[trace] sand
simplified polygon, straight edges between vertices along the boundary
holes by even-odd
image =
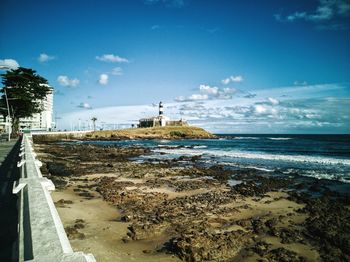
[[[85,235],[85,239],[71,239],[70,241],[74,251],[81,251],[94,254],[97,261],[174,261],[182,261],[175,256],[151,251],[160,248],[168,236],[163,236],[146,240],[140,240],[123,243],[122,238],[126,236],[129,223],[119,221],[120,215],[117,208],[103,200],[99,194],[92,191],[95,198],[87,199],[77,194],[73,189],[84,182],[78,181],[73,181],[66,189],[55,191],[51,194],[55,202],[62,199],[72,201],[72,204],[65,204],[64,207],[57,205],[58,212],[65,227],[74,225],[75,219],[83,219],[86,223],[85,228],[78,230]],[[283,192],[269,192],[265,197],[258,199],[250,197],[238,199],[226,206],[236,208],[240,211],[230,216],[236,219],[249,219],[255,217],[277,217],[280,215],[290,214],[290,220],[296,223],[300,223],[306,218],[304,214],[297,213],[296,210],[304,206],[298,203],[285,199],[288,195]],[[286,244],[282,244],[279,238],[268,236],[262,239],[273,246],[273,248],[283,247],[301,254],[309,261],[315,261],[319,260],[319,256],[318,252],[307,245],[298,243]],[[203,189],[181,192],[174,192],[169,189],[163,188],[148,188],[144,186],[139,189],[145,192],[164,192],[168,194],[170,198],[178,197],[203,193]],[[120,178],[114,174],[107,174],[108,177],[116,177],[116,181],[131,181],[138,184],[142,184],[144,179]],[[246,230],[238,225],[233,225],[229,228],[225,228],[225,231],[238,230]],[[90,180],[105,175],[101,174],[81,176]],[[258,254],[244,259],[244,261],[254,261],[259,258]],[[215,216],[213,216],[213,222],[210,224],[215,228]],[[135,190],[132,187],[128,190]],[[227,219],[231,217],[221,217]]]
[[[81,219],[85,220],[86,224],[85,228],[78,230],[85,234],[85,239],[71,239],[70,242],[74,251],[82,251],[88,253],[92,253],[98,262],[117,261],[157,261],[161,262],[170,261],[180,261],[177,257],[163,253],[151,254],[147,254],[142,251],[147,250],[152,250],[163,243],[163,239],[148,241],[135,241],[128,243],[124,243],[122,239],[126,234],[129,223],[121,222],[117,222],[120,215],[116,208],[106,202],[96,193],[96,198],[88,200],[83,197],[79,196],[73,190],[71,186],[66,189],[52,192],[52,197],[55,202],[61,199],[73,201],[73,204],[66,204],[65,207],[56,206],[62,222],[65,227],[73,225],[76,219]]]

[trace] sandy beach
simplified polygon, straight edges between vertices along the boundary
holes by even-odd
[[[83,145],[61,144],[54,147],[43,144],[37,144],[36,149],[40,158],[45,164],[41,171],[55,181],[57,189],[52,195],[69,238],[74,249],[93,253],[98,261],[258,261],[326,261],[328,256],[338,255],[339,258],[347,258],[345,242],[336,242],[333,232],[341,233],[340,228],[332,228],[332,233],[326,231],[330,240],[328,246],[329,253],[324,253],[324,240],[318,237],[316,231],[329,218],[320,213],[330,208],[326,201],[318,202],[288,189],[291,180],[259,177],[254,170],[246,171],[236,175],[237,179],[235,186],[229,184],[230,171],[214,166],[207,168],[196,166],[196,159],[186,159],[189,164],[183,165],[184,159],[153,163],[149,162],[137,163],[129,158],[149,153],[147,149],[140,147],[104,147],[93,145]],[[345,221],[349,211],[344,204],[336,202],[342,206],[338,219]],[[339,236],[341,241],[348,241],[347,236]],[[318,219],[316,224],[314,217]]]

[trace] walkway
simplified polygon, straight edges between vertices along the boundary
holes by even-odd
[[[19,149],[20,144],[17,140],[13,140],[10,142],[0,142],[0,215],[0,261],[11,261],[12,253],[12,247],[17,237],[17,224],[18,220],[17,209],[17,196],[14,194],[12,194],[12,190],[13,182],[19,179],[19,170],[16,165],[17,165]]]

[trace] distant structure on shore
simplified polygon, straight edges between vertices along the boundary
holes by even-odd
[[[159,115],[153,117],[140,119],[139,122],[138,126],[139,128],[152,127],[174,126],[186,126],[188,125],[187,121],[183,120],[184,119],[176,120],[172,120],[168,117],[164,115],[163,106],[162,102],[160,102],[159,105]]]

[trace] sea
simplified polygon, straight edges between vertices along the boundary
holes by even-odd
[[[113,141],[97,141],[92,143],[103,144],[116,144],[122,146],[141,146],[150,148],[152,154],[143,156],[134,161],[156,160],[178,158],[181,156],[200,156],[198,161],[204,165],[220,165],[233,170],[242,169],[254,169],[266,174],[293,177],[301,177],[334,181],[350,184],[350,135],[270,135],[266,134],[256,135],[246,135],[227,134],[223,135],[217,135],[219,139],[169,140],[135,140]]]

